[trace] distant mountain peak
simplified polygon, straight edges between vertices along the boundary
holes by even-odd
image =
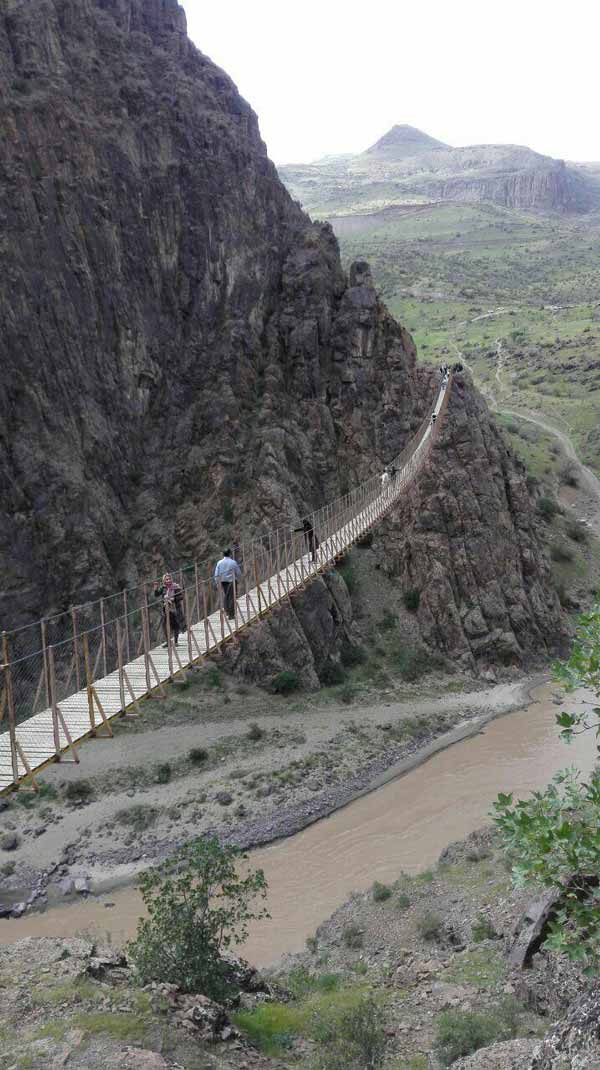
[[[451,147],[414,127],[406,124],[396,124],[373,145],[367,149],[365,155],[372,155],[379,154],[398,158],[415,155],[438,148],[447,148]]]

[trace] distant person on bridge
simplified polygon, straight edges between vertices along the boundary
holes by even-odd
[[[314,529],[314,525],[310,517],[304,517],[302,523],[302,527],[293,529],[296,532],[302,532],[305,538],[307,547],[313,562],[316,562],[318,549],[320,544],[318,538]]]
[[[168,646],[169,631],[175,645],[177,645],[180,632],[186,630],[182,612],[183,594],[181,586],[174,582],[170,573],[165,573],[162,579],[162,585],[154,590],[154,598],[162,598],[163,622],[166,642],[163,646]]]
[[[386,497],[388,496],[390,488],[390,475],[387,469],[385,469],[382,474],[380,478],[381,484],[381,493]]]
[[[235,586],[236,582],[242,575],[240,567],[236,560],[231,555],[231,549],[226,549],[215,567],[214,576],[214,581],[217,586],[220,586],[224,607],[229,619],[235,619]]]
[[[431,418],[432,430],[435,426],[435,425],[437,417],[437,413],[433,412],[431,416]]]

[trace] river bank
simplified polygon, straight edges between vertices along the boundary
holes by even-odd
[[[374,880],[394,880],[400,870],[413,874],[433,864],[447,843],[471,832],[485,822],[497,791],[512,790],[521,795],[544,785],[559,768],[574,760],[586,771],[594,762],[594,751],[583,736],[568,753],[558,737],[554,721],[559,701],[555,687],[546,683],[535,688],[527,704],[499,718],[492,708],[420,748],[412,742],[413,752],[374,777],[342,806],[335,806],[334,792],[326,797],[333,813],[321,821],[301,809],[282,813],[280,822],[273,820],[228,833],[231,840],[246,835],[252,843],[258,834],[278,833],[293,820],[311,823],[305,830],[252,852],[252,863],[265,869],[270,890],[269,901],[273,922],[253,927],[244,954],[258,966],[269,965],[288,952],[298,952],[323,919],[344,901],[351,889],[367,889]],[[132,936],[143,908],[137,889],[131,886],[132,872],[115,876],[113,870],[96,885],[97,897],[58,897],[64,905],[0,923],[0,944],[35,935],[67,935],[75,930],[98,935],[108,931],[117,944]],[[502,707],[509,696],[496,688],[487,705]],[[586,696],[578,693],[569,700],[569,709],[581,708]]]
[[[512,968],[506,954],[532,893],[515,890],[496,838],[488,828],[447,847],[435,865],[418,874],[399,873],[388,883],[378,881],[353,894],[322,922],[301,953],[287,957],[226,1011],[197,996],[182,997],[172,986],[151,986],[140,990],[116,946],[84,932],[69,938],[38,938],[0,947],[0,985],[6,996],[0,1003],[0,1065],[2,1069],[70,1066],[74,1070],[248,1070],[313,1070],[327,1030],[338,1023],[336,1046],[345,1042],[344,1026],[367,998],[383,1025],[386,1070],[442,1070],[441,1051],[450,1057],[456,1070],[528,1070],[541,1038],[585,986],[573,967],[554,954],[539,953],[527,971]],[[453,1060],[476,1050],[467,1062]]]
[[[209,684],[218,670],[211,666],[192,676],[188,684],[160,704],[149,705],[143,722],[116,724],[117,746],[96,740],[85,743],[81,766],[54,765],[45,770],[39,795],[18,794],[9,802],[3,800],[2,827],[16,846],[0,854],[0,906],[43,905],[48,891],[52,900],[75,891],[73,881],[84,892],[132,879],[140,870],[194,836],[212,831],[245,847],[264,844],[296,832],[400,772],[399,763],[412,764],[476,727],[485,718],[519,707],[533,681],[519,678],[484,690],[477,681],[456,679],[442,683],[435,678],[380,696],[374,704],[347,706],[317,698],[267,696],[257,689],[231,687],[224,679],[217,690]]]

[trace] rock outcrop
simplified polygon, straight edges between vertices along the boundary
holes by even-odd
[[[255,115],[228,77],[187,40],[183,9],[173,0],[5,0],[0,10],[0,90],[3,102],[0,202],[3,279],[0,294],[0,494],[0,616],[6,628],[114,589],[182,560],[211,558],[226,541],[262,533],[334,498],[396,456],[419,424],[436,389],[429,373],[418,370],[413,341],[377,298],[366,263],[356,264],[346,278],[330,226],[313,224],[289,197],[266,153]],[[482,403],[465,381],[454,393],[448,430],[432,468],[386,535],[396,572],[424,589],[419,623],[425,640],[466,659],[518,659],[526,647],[552,639],[559,625],[558,605],[535,530],[523,474],[501,444]],[[343,630],[347,624],[334,591],[320,588],[295,610],[326,643],[327,657],[339,644],[327,615]],[[323,650],[307,639],[305,675],[315,674]],[[286,638],[273,637],[272,664],[279,664]]]
[[[549,563],[539,541],[524,466],[514,461],[480,396],[470,387],[466,376],[456,375],[444,428],[434,451],[433,461],[426,474],[413,486],[381,530],[381,568],[399,581],[404,590],[419,591],[418,621],[423,641],[468,667],[475,662],[481,667],[492,664],[521,665],[533,653],[542,651],[549,633],[559,640],[562,634],[561,610],[551,579]]]
[[[546,1036],[537,1049],[530,1064],[530,1070],[596,1070],[600,1065],[600,999],[597,993],[586,993],[574,1003],[565,1017],[557,1023]]]

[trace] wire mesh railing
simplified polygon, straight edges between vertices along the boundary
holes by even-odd
[[[150,581],[43,619],[34,626],[2,633],[2,691],[0,695],[0,723],[6,718],[9,731],[0,733],[0,790],[28,775],[46,759],[60,757],[66,749],[78,761],[74,742],[86,734],[112,734],[110,718],[136,705],[140,698],[158,689],[184,667],[218,648],[234,634],[299,588],[339,556],[389,509],[419,473],[438,435],[450,394],[449,381],[436,396],[433,423],[430,410],[417,432],[391,466],[386,477],[377,474],[339,498],[303,517],[300,527],[285,525],[235,547],[242,574],[234,583],[230,617],[226,610],[223,587],[214,583],[212,571],[196,562],[171,573],[180,590],[173,613],[160,594],[157,581]],[[27,750],[24,733],[17,732],[19,724],[27,724]]]

